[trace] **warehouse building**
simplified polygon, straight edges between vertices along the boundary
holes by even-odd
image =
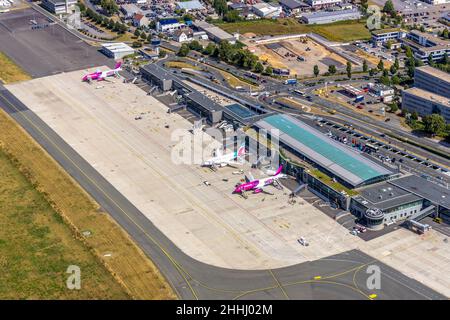
[[[342,3],[342,0],[306,0],[306,4],[307,2],[309,5],[315,9],[319,9],[332,7]]]
[[[179,10],[185,10],[185,12],[196,11],[200,11],[205,9],[203,5],[197,0],[191,0],[193,1],[189,1],[177,2],[176,7]]]
[[[106,55],[107,56],[116,60],[124,57],[131,54],[135,53],[135,50],[129,46],[124,43],[103,43],[100,51]]]
[[[236,38],[232,35],[216,26],[212,25],[205,21],[196,20],[193,24],[193,25],[196,29],[200,31],[204,31],[208,36],[209,39],[213,41],[218,43],[221,41],[227,41],[232,44],[236,44]]]
[[[278,5],[261,2],[262,3],[257,3],[253,5],[252,4],[252,9],[255,14],[259,17],[264,18],[274,18],[279,17],[280,13],[281,14],[282,10],[281,6]]]
[[[311,9],[310,8],[310,6],[303,2],[298,0],[280,0],[279,3],[286,15],[291,16],[299,16],[303,11]]]
[[[358,9],[347,9],[349,10],[327,11],[323,11],[306,14],[302,15],[301,21],[307,24],[326,24],[340,21],[351,20],[356,20],[361,18],[361,14]]]

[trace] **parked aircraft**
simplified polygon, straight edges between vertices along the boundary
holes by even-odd
[[[247,182],[237,185],[233,193],[238,193],[244,195],[244,193],[248,191],[253,191],[256,195],[256,193],[265,192],[264,188],[269,185],[273,185],[277,187],[283,187],[279,183],[278,179],[288,177],[284,174],[280,172],[282,171],[282,166],[280,166],[275,173],[275,174],[269,177],[261,179],[255,179],[251,178],[251,180]]]
[[[105,71],[101,71],[99,70],[93,73],[88,74],[84,76],[83,75],[82,81],[89,82],[96,80],[97,81],[101,81],[106,80],[106,78],[111,76],[120,77],[119,73],[122,69],[121,68],[121,62],[116,63],[116,64],[114,69],[110,69]]]
[[[230,153],[222,155],[219,149],[215,152],[219,153],[216,156],[206,160],[202,163],[203,168],[204,167],[210,167],[211,169],[215,169],[219,167],[223,167],[228,165],[230,166],[234,164],[242,164],[242,159],[246,154],[245,146],[245,142],[244,141],[236,152]]]

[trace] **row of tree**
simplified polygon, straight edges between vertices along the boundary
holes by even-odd
[[[217,45],[210,43],[204,48],[198,41],[194,40],[188,44],[184,43],[178,52],[178,56],[186,57],[192,49],[193,50],[218,59],[227,63],[249,70],[259,73],[265,72],[271,75],[273,70],[269,67],[265,69],[263,65],[258,61],[258,57],[252,53],[248,49],[244,49],[238,44],[231,44],[227,41],[222,41]]]
[[[100,24],[104,27],[121,34],[125,33],[128,29],[128,25],[118,22],[120,21],[115,21],[99,14],[90,9],[90,8],[85,9],[86,8],[80,6],[80,11],[86,16],[98,24]],[[83,8],[86,10],[81,9]]]

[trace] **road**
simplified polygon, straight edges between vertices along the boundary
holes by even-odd
[[[337,255],[280,269],[272,270],[248,271],[219,268],[199,262],[186,255],[178,248],[149,220],[67,144],[35,114],[19,101],[8,91],[0,85],[0,106],[16,121],[84,188],[118,224],[122,226],[156,265],[180,298],[185,299],[369,299],[369,294],[376,293],[379,299],[445,299],[444,296],[357,250],[348,251]],[[367,274],[365,270],[370,264],[375,264],[381,268],[385,280],[381,290],[369,290],[366,286]]]

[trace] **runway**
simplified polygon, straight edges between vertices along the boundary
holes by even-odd
[[[208,265],[193,259],[185,254],[177,247],[150,221],[45,123],[0,84],[0,105],[10,115],[94,198],[129,234],[156,265],[181,299],[369,299],[369,295],[376,294],[376,299],[446,299],[444,296],[393,269],[358,250],[353,250],[321,259],[283,268],[271,270],[245,271],[220,268]],[[368,275],[367,266],[377,265],[381,271],[381,289],[368,289],[367,284]]]

